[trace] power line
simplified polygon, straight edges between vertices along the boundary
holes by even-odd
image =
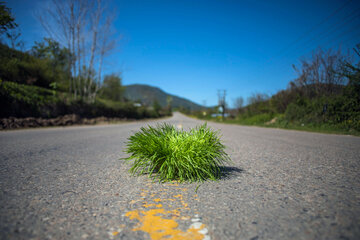
[[[278,52],[279,53],[274,56],[269,58],[265,63],[269,63],[276,58],[281,56],[295,46],[298,45],[300,41],[309,36],[312,32],[325,23],[340,12],[354,0],[348,0],[342,5],[331,13],[318,23],[305,32],[296,39],[289,44]],[[358,13],[354,16],[353,14],[358,12],[359,9],[357,9],[353,11],[339,22],[327,29],[321,33],[321,36],[327,33],[325,37],[327,37],[338,30],[338,25],[340,24],[342,26],[354,20],[354,18],[358,16]],[[287,61],[286,62],[282,62],[281,66],[277,66],[278,69],[281,69],[286,66],[292,67],[290,66],[294,64]],[[304,46],[304,44],[300,44],[301,45],[297,48],[292,50],[295,50],[298,54],[299,50],[304,48],[300,46]],[[311,42],[315,39],[319,37],[317,34],[316,36],[312,38],[311,37],[309,42],[308,40],[306,43]],[[344,32],[341,34],[345,34],[348,32]],[[345,23],[343,22],[346,21]],[[329,33],[330,30],[330,35]]]
[[[332,38],[323,45],[326,45],[330,43],[330,42],[340,37],[341,36],[343,36],[349,33],[355,32],[354,29],[356,29],[356,30],[360,28],[360,24],[356,26],[353,28],[347,29],[343,32],[342,32],[339,34],[334,38]]]
[[[338,31],[338,30],[346,25],[351,22],[357,19],[360,15],[360,8],[354,11],[349,15],[342,20],[344,20],[348,18],[350,16],[352,16],[352,18],[351,18],[346,21],[345,22],[341,21],[327,29],[321,33],[303,44],[304,46],[303,48],[308,46],[316,40],[320,39],[320,41],[328,37],[332,34]],[[354,15],[352,14],[357,13]]]
[[[352,37],[346,39],[346,40],[341,42],[344,44],[347,44],[351,41],[357,38],[358,37],[357,45],[358,44],[360,44],[360,32],[354,32],[356,33],[350,36]]]
[[[339,30],[341,27],[351,22],[359,16],[359,12],[360,8],[358,8],[346,16],[340,21],[328,28],[324,31],[312,38],[304,44],[295,49],[294,49],[286,54],[282,54],[285,55],[289,55],[287,54],[291,52],[295,53],[298,53],[306,47],[312,42],[317,39],[321,36],[321,40],[322,40],[328,37]],[[342,37],[346,35],[350,32],[359,29],[357,25],[354,29],[355,30],[344,31],[340,34],[335,37],[331,38],[331,40],[327,42],[326,41],[326,45],[330,42],[335,40],[337,38]],[[344,5],[346,6],[347,3],[352,2],[350,1],[349,1],[334,12],[339,12],[339,10],[343,9]],[[289,63],[284,63],[280,65],[282,66],[293,65]],[[347,39],[347,43],[350,40],[352,39]],[[331,15],[333,15],[334,11]],[[328,17],[325,19],[329,19]],[[323,34],[328,33],[325,35]],[[275,57],[271,58],[274,59]],[[316,24],[319,25],[321,24]],[[355,34],[350,34],[353,35]]]
[[[351,2],[354,0],[348,0],[348,1],[344,3],[341,7],[338,8],[329,15],[326,17],[321,21],[305,32],[295,40],[288,45],[286,47],[279,51],[279,53],[275,55],[281,56],[282,55],[289,49],[294,45],[307,36],[317,28],[321,25],[327,21],[343,9]],[[272,60],[273,58],[269,59]]]

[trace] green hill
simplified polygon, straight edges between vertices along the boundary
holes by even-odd
[[[162,107],[167,106],[167,100],[168,96],[172,97],[172,107],[175,108],[183,107],[183,108],[191,110],[198,110],[204,107],[200,105],[183,98],[169,94],[165,92],[159,88],[147,85],[139,84],[134,84],[130,85],[127,85],[125,89],[124,96],[128,99],[132,101],[139,101],[143,104],[147,106],[151,106],[156,99]]]

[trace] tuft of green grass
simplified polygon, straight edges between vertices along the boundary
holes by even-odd
[[[205,124],[192,129],[188,132],[183,130],[180,130],[171,125],[166,124],[160,124],[155,127],[150,126],[141,128],[141,131],[137,132],[128,139],[126,153],[132,154],[124,160],[133,162],[130,172],[135,175],[148,174],[153,179],[157,178],[160,181],[187,181],[192,182],[208,180],[218,180],[221,176],[220,166],[226,162],[230,162],[230,158],[224,150],[225,146],[221,142],[218,132],[212,130]]]

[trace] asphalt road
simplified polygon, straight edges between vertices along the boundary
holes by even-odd
[[[172,183],[162,184],[151,182],[146,176],[134,177],[128,173],[129,165],[118,159],[127,156],[123,153],[127,138],[142,126],[164,121],[186,129],[203,123],[177,113],[171,118],[159,121],[137,122],[115,125],[87,126],[7,131],[0,132],[0,239],[207,239],[360,239],[360,137],[330,135],[284,130],[209,123],[211,127],[221,131],[222,139],[233,162],[224,168],[224,177],[218,182],[209,181],[200,185]]]

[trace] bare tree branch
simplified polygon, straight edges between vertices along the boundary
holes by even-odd
[[[72,92],[75,98],[79,95],[80,97],[85,98],[89,101],[95,101],[96,93],[101,82],[101,73],[103,66],[104,58],[108,52],[115,47],[116,42],[112,38],[111,26],[114,20],[112,16],[106,12],[107,9],[103,0],[52,0],[50,5],[38,16],[39,21],[50,36],[68,48],[71,53],[71,59],[69,56],[70,69],[71,77],[69,91]],[[95,73],[95,68],[98,68],[98,74]]]

